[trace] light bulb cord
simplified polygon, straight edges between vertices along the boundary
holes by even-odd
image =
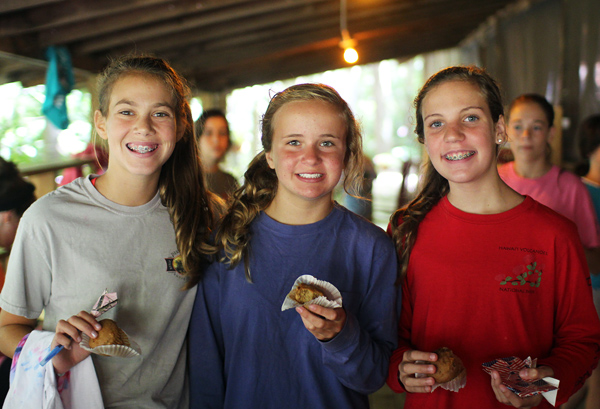
[[[340,0],[340,26],[341,38],[340,47],[346,51],[344,57],[348,63],[352,63],[356,62],[358,56],[354,48],[356,44],[355,40],[352,39],[349,32],[347,28],[347,0]],[[353,54],[351,58],[348,58],[347,51],[352,50]]]
[[[350,37],[347,29],[347,0],[340,0],[340,31],[342,35],[342,40],[345,40]]]

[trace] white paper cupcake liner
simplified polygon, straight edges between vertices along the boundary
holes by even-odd
[[[439,387],[446,390],[454,392],[458,392],[462,388],[466,386],[467,377],[465,368],[455,378],[445,383],[435,383],[432,387],[431,393],[432,392]],[[415,374],[415,378],[421,378],[428,377],[431,375],[420,373]],[[415,361],[416,364],[422,364],[427,363],[426,361]]]
[[[89,337],[86,333],[82,333],[82,340],[79,345],[84,349],[92,353],[100,355],[107,356],[127,358],[135,357],[141,355],[141,347],[134,341],[128,336],[130,344],[130,346],[120,345],[104,345],[98,346],[94,348],[90,348],[89,343]]]
[[[290,291],[294,290],[299,284],[308,284],[316,286],[326,295],[318,297],[304,304],[299,303],[286,296],[281,308],[282,311],[302,305],[306,306],[307,305],[314,304],[329,308],[342,308],[342,296],[338,289],[332,284],[325,281],[319,280],[311,275],[302,275],[296,279]]]
[[[463,371],[455,378],[445,383],[439,384],[433,384],[432,393],[437,387],[441,387],[443,389],[454,392],[458,392],[462,388],[466,386],[466,372],[463,368]]]

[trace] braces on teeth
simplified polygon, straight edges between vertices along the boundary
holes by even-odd
[[[140,153],[147,153],[152,151],[156,148],[148,146],[137,146],[133,145],[135,146],[131,146],[131,150],[132,149]]]
[[[473,152],[467,152],[469,153],[448,155],[445,157],[449,160],[459,160],[464,159],[473,155]]]

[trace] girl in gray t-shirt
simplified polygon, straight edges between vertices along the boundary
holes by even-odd
[[[101,318],[112,318],[142,348],[141,356],[129,359],[92,355],[105,407],[188,408],[186,383],[186,331],[195,293],[189,284],[186,271],[199,271],[202,259],[199,250],[205,245],[212,222],[212,196],[205,191],[197,150],[185,81],[164,60],[152,57],[127,56],[113,62],[99,78],[99,107],[94,116],[96,132],[108,144],[109,158],[107,171],[102,176],[81,178],[39,199],[23,216],[9,262],[5,287],[0,296],[0,351],[12,357],[18,344],[34,329],[38,316],[45,311],[42,330],[55,332],[50,348],[65,346],[51,361],[56,374],[64,374],[91,354],[79,346],[83,332],[94,339],[101,326],[89,311],[105,288],[118,294],[118,306]]]

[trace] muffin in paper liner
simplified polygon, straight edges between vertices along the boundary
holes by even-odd
[[[441,387],[443,389],[454,392],[458,392],[462,388],[466,386],[466,382],[467,378],[465,369],[463,369],[458,376],[451,380],[445,383],[438,384],[434,384],[432,388],[432,393],[437,387]]]
[[[135,357],[141,355],[141,347],[126,334],[129,340],[130,346],[122,345],[101,345],[94,348],[90,348],[89,343],[89,337],[86,333],[82,333],[82,340],[79,345],[84,349],[92,353],[104,356],[119,357],[126,358],[130,358]]]
[[[314,304],[329,308],[338,308],[342,307],[342,296],[338,289],[332,284],[326,281],[319,280],[311,275],[302,275],[296,279],[290,291],[284,300],[281,309],[283,311],[302,305],[306,306],[307,305]],[[289,294],[301,284],[301,283],[316,286],[326,295],[318,297],[306,303],[301,304],[289,297]]]
[[[466,370],[463,369],[458,376],[451,380],[447,382],[443,383],[435,383],[432,387],[431,393],[432,392],[439,387],[446,390],[454,392],[458,392],[462,388],[466,386],[467,377],[466,376]],[[414,376],[418,378],[430,377],[430,374],[425,374],[419,373]],[[415,361],[415,363],[423,364],[428,362],[424,361]]]
[[[419,373],[414,376],[421,378],[426,377],[433,377],[436,379],[436,383],[432,387],[431,393],[432,392],[439,387],[448,391],[457,392],[466,385],[467,378],[466,369],[463,364],[461,359],[457,356],[448,348],[443,347],[434,351],[434,353],[438,354],[438,360],[434,362],[424,361],[417,361],[414,363],[423,364],[431,364],[438,367],[438,362],[443,363],[445,360],[449,366],[443,370],[446,371],[450,371],[451,377],[454,372],[459,372],[453,378],[445,382],[439,383],[440,378],[430,374],[425,374]],[[448,376],[448,372],[446,372],[445,374],[444,381]],[[440,354],[444,355],[443,359]],[[451,365],[450,362],[454,362]],[[449,369],[453,367],[455,369]]]

